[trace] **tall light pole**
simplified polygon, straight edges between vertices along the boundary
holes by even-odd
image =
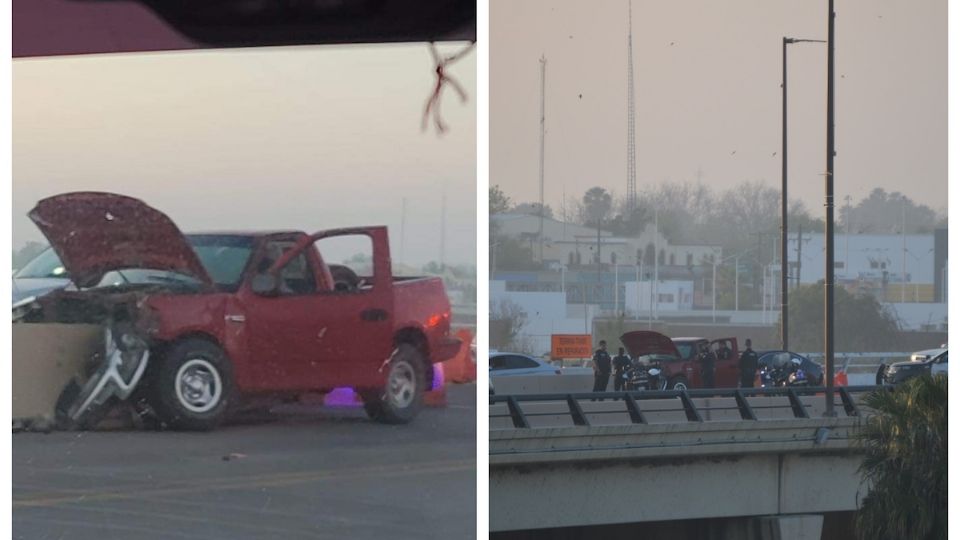
[[[545,147],[545,80],[546,64],[547,60],[545,56],[541,56],[540,60],[541,90],[540,117],[540,146],[539,191],[540,203],[539,214],[539,262],[542,268],[543,262],[543,235],[544,213],[544,169]]]
[[[835,417],[834,404],[834,237],[834,159],[835,155],[834,110],[834,62],[835,28],[834,0],[828,0],[827,110],[826,157],[825,192],[825,248],[824,321],[826,386],[825,399],[825,417]]]
[[[781,341],[783,350],[789,350],[788,343],[788,256],[787,248],[788,242],[788,213],[787,180],[788,175],[787,162],[788,149],[787,140],[788,132],[787,127],[788,123],[787,102],[787,45],[795,43],[809,43],[816,42],[823,43],[823,40],[802,39],[783,37],[782,46],[782,149],[781,153],[782,169],[781,214]]]

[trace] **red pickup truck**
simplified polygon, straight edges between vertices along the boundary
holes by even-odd
[[[715,386],[719,388],[735,388],[739,386],[739,354],[737,338],[731,337],[712,340],[693,337],[670,338],[662,334],[651,331],[633,331],[621,335],[621,341],[632,358],[647,358],[658,362],[661,367],[661,389],[685,389],[702,387],[701,368],[698,358],[699,348],[705,344],[718,356],[715,365]]]
[[[462,343],[450,334],[450,305],[439,277],[393,277],[386,227],[361,227],[322,231],[311,235],[297,231],[216,233],[183,235],[167,216],[138,200],[117,194],[85,192],[65,194],[42,200],[29,215],[50,242],[75,286],[32,300],[30,309],[21,308],[21,322],[101,323],[107,329],[104,357],[87,381],[78,384],[62,409],[76,421],[115,399],[137,394],[166,424],[179,429],[212,429],[245,398],[264,395],[293,397],[305,392],[325,392],[338,387],[352,386],[363,399],[368,415],[379,421],[398,424],[414,419],[433,380],[433,364],[453,358]],[[343,265],[326,264],[321,252],[324,240],[357,237],[372,248],[372,267],[367,275]]]

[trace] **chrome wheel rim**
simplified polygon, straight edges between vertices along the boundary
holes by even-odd
[[[387,384],[387,398],[394,407],[401,409],[408,407],[413,403],[416,393],[416,384],[417,386],[415,371],[409,363],[405,361],[400,361],[394,363],[390,371]]]
[[[184,363],[178,370],[175,381],[176,396],[181,405],[188,410],[195,413],[205,413],[216,407],[220,400],[222,393],[222,383],[217,369],[207,359],[193,358]]]

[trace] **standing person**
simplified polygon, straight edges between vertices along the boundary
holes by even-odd
[[[631,363],[630,357],[626,355],[623,347],[618,348],[618,355],[613,358],[614,378],[614,391],[621,391],[625,389],[625,374]]]
[[[718,360],[729,360],[733,352],[729,345],[727,341],[721,341],[716,354]]]
[[[611,372],[611,358],[606,349],[607,348],[606,341],[600,340],[599,349],[596,350],[593,357],[593,368],[595,380],[593,392],[605,392],[608,384]],[[595,397],[592,401],[596,401]]]
[[[715,370],[716,356],[710,349],[709,345],[705,343],[702,343],[699,358],[701,365],[701,380],[703,388],[714,388],[715,384]]]
[[[753,388],[758,366],[758,356],[756,352],[752,350],[752,343],[750,339],[745,339],[745,346],[746,348],[739,359],[740,385],[743,388]]]

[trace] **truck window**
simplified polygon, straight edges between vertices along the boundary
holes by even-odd
[[[364,234],[348,234],[323,238],[317,241],[315,245],[319,252],[322,259],[329,268],[334,284],[334,291],[338,293],[349,293],[369,290],[374,284],[374,256],[372,239]]]
[[[307,252],[305,251],[292,259],[280,271],[280,294],[289,296],[311,294],[317,292],[316,280],[307,258]],[[266,272],[283,254],[296,244],[291,241],[271,241],[267,243],[265,253],[258,265],[257,272]]]

